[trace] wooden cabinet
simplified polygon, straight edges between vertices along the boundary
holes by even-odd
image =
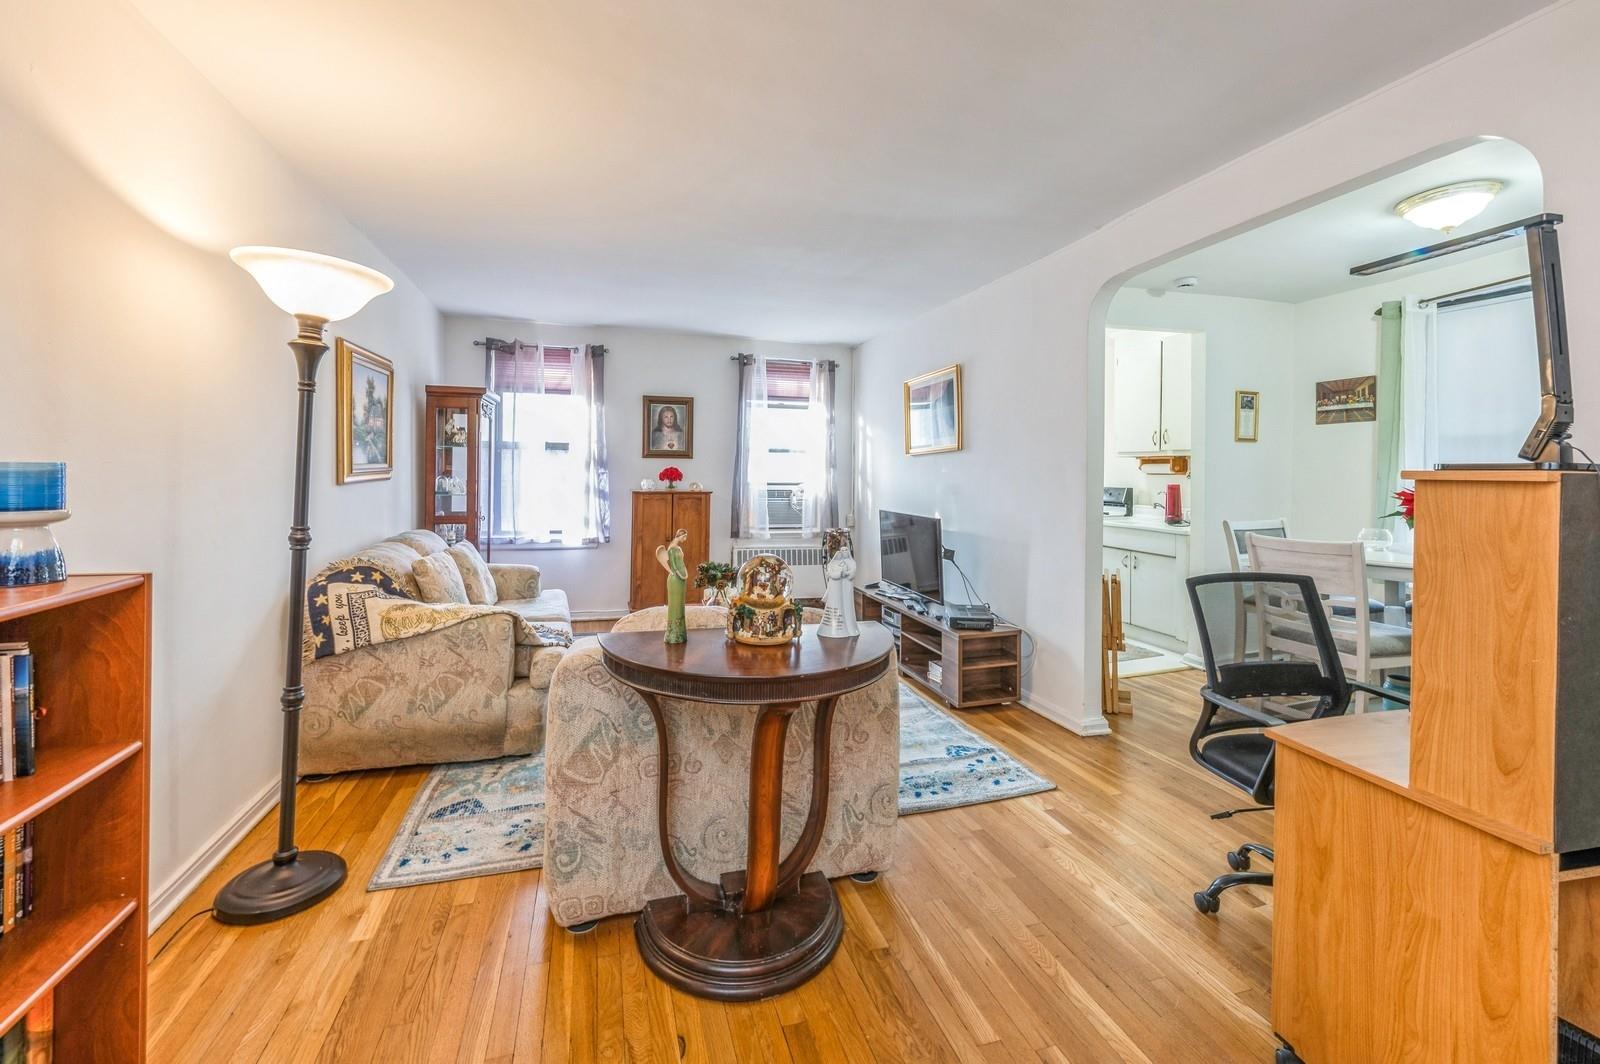
[[[424,501],[421,526],[434,531],[451,544],[469,539],[486,559],[490,555],[496,433],[497,397],[483,388],[448,386],[426,387],[424,473]]]
[[[1188,336],[1118,330],[1106,340],[1111,354],[1113,382],[1112,393],[1113,437],[1116,453],[1127,455],[1186,453],[1192,449],[1192,341]]]
[[[0,940],[0,1029],[8,1028],[54,987],[54,1060],[134,1063],[145,1061],[149,820],[148,810],[151,613],[151,584],[147,574],[73,576],[61,583],[0,589],[0,642],[26,641],[36,664],[34,697],[44,716],[37,731],[37,773],[0,784],[0,833],[36,820],[34,851],[36,898],[33,913]]]
[[[635,610],[666,603],[666,573],[655,557],[656,548],[669,542],[679,528],[689,533],[683,547],[690,578],[690,600],[694,601],[693,580],[697,566],[710,558],[710,492],[675,490],[633,491],[631,552],[630,609]]]
[[[1022,678],[1021,629],[998,621],[990,631],[951,628],[941,604],[929,604],[927,613],[917,612],[875,587],[854,589],[856,611],[860,620],[881,622],[894,635],[900,672],[937,691],[951,707],[960,709],[1018,701]]]

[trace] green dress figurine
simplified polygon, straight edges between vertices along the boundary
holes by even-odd
[[[664,642],[669,645],[686,643],[687,637],[685,602],[688,574],[682,546],[688,535],[687,530],[679,529],[669,544],[657,547],[656,558],[667,572],[667,615]]]

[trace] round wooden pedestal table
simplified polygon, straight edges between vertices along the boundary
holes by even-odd
[[[683,894],[649,902],[636,920],[636,940],[645,964],[667,982],[694,995],[732,1002],[766,997],[800,985],[827,966],[842,939],[843,919],[834,889],[821,872],[805,873],[821,841],[827,809],[832,719],[839,696],[877,681],[890,666],[891,636],[878,624],[865,624],[859,637],[822,640],[809,625],[800,640],[772,648],[730,642],[721,629],[693,629],[684,644],[665,645],[660,632],[614,632],[599,636],[605,666],[612,675],[640,692],[654,716],[658,737],[658,831],[664,864]],[[660,700],[663,696],[699,702],[754,705],[756,710],[749,779],[749,820],[745,869],[723,873],[716,884],[689,875],[674,858],[669,836],[669,740]],[[817,701],[813,740],[813,781],[807,819],[792,852],[780,860],[784,745],[790,718],[804,701]]]

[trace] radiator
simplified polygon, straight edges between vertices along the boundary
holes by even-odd
[[[735,545],[732,552],[732,564],[737,567],[759,554],[773,554],[788,564],[793,572],[795,582],[793,593],[796,597],[817,598],[823,594],[823,552],[820,545],[776,545],[769,543],[748,543]]]

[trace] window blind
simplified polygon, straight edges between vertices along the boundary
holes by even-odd
[[[492,389],[501,392],[565,395],[572,395],[575,348],[516,344],[495,349]]]
[[[767,360],[766,365],[766,394],[769,401],[808,403],[811,399],[812,362],[781,360]]]

